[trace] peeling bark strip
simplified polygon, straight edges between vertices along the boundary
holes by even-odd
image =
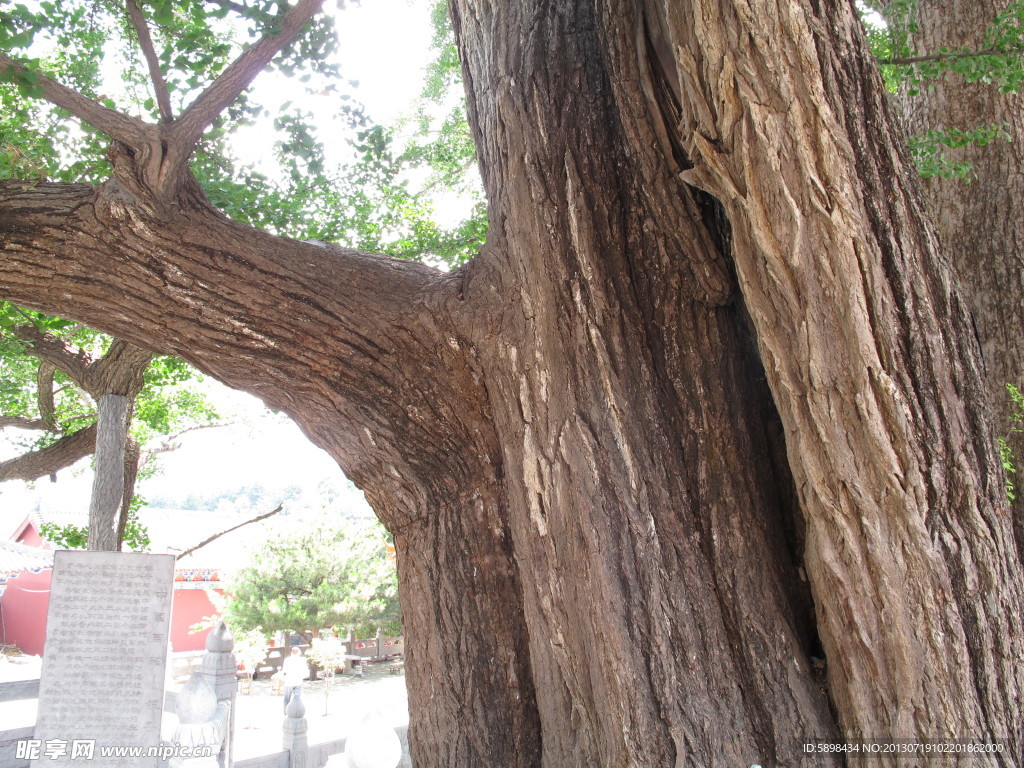
[[[1019,746],[1022,723],[1017,709],[1024,673],[1021,632],[1014,625],[1022,603],[1013,540],[999,486],[995,444],[983,413],[956,402],[953,392],[973,403],[985,401],[970,322],[926,226],[904,161],[890,148],[897,129],[878,85],[860,76],[871,70],[851,6],[825,3],[819,15],[796,7],[781,15],[770,4],[709,2],[659,8],[678,48],[696,53],[675,63],[683,99],[678,133],[694,166],[683,177],[721,199],[731,221],[737,274],[778,410],[785,425],[789,457],[807,522],[807,560],[835,703],[846,733],[1008,737]]]
[[[370,254],[283,240],[232,223],[211,209],[189,178],[171,206],[134,171],[130,152],[117,157],[121,181],[100,188],[0,183],[0,290],[6,298],[71,316],[171,353],[289,413],[359,484],[396,538],[409,652],[410,739],[417,766],[794,766],[802,763],[802,743],[816,739],[1008,739],[1008,754],[980,759],[976,765],[1019,765],[1024,659],[1017,620],[1024,604],[977,372],[977,351],[901,158],[888,144],[892,123],[850,4],[720,0],[618,3],[584,0],[509,3],[457,0],[452,6],[491,211],[489,245],[471,264],[449,275]],[[810,658],[826,656],[827,691]],[[815,765],[842,765],[842,757],[827,755]]]

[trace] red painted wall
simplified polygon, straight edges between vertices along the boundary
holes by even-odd
[[[50,586],[52,571],[48,569],[39,573],[23,572],[17,577],[8,581],[4,592],[0,597],[0,641],[15,645],[25,653],[32,655],[41,655],[43,650]]]
[[[174,590],[172,614],[171,639],[172,651],[204,650],[208,629],[191,635],[189,631],[191,626],[202,621],[206,617],[214,615],[217,611],[210,599],[207,590],[203,589]]]
[[[37,574],[22,572],[20,576],[7,582],[7,589],[0,596],[0,642],[17,645],[25,654],[42,655],[45,638],[45,630],[52,570],[45,570]],[[175,589],[173,595],[172,616],[170,638],[173,651],[204,650],[208,630],[193,634],[189,632],[190,627],[217,612],[205,589]],[[15,541],[26,546],[52,548],[39,535],[34,523],[28,519],[15,534]]]

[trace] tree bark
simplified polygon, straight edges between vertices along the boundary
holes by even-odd
[[[100,187],[0,184],[0,290],[13,301],[60,312],[175,355],[291,414],[313,440],[333,454],[395,535],[409,653],[410,741],[417,766],[796,766],[808,740],[1007,738],[1006,755],[982,757],[980,765],[1019,765],[1024,654],[1015,618],[1024,608],[1012,541],[972,333],[921,207],[906,159],[892,145],[893,120],[850,4],[753,1],[493,3],[459,0],[452,5],[490,208],[489,245],[469,265],[451,274],[340,248],[286,241],[234,224],[210,209],[191,179],[170,209],[131,172],[131,155],[118,149],[116,181]],[[842,756],[824,753],[815,765],[843,765]],[[826,659],[827,681],[817,674],[812,656]]]
[[[90,455],[95,450],[96,440],[96,425],[90,425],[59,439],[47,447],[18,456],[0,463],[0,481],[15,480],[31,481],[65,468]]]
[[[1024,306],[1024,215],[1020,206],[1024,196],[1024,97],[1019,93],[1002,94],[992,83],[965,83],[961,77],[948,74],[913,96],[902,94],[901,103],[910,134],[936,130],[960,129],[965,131],[984,126],[999,126],[1009,137],[984,146],[970,145],[951,152],[952,159],[969,163],[974,168],[971,183],[937,177],[924,180],[925,194],[945,252],[954,262],[981,346],[988,392],[994,411],[996,432],[1007,437],[1019,470],[1024,459],[1024,434],[1011,432],[1015,407],[1006,390],[1007,383],[1024,388]],[[921,51],[983,49],[986,30],[995,17],[1009,7],[1009,0],[931,0],[917,6],[912,44]],[[1009,478],[1018,487],[1014,507],[1018,546],[1024,553],[1024,484],[1019,473]]]
[[[97,434],[94,462],[94,479],[90,503],[87,547],[91,550],[112,551],[118,549],[118,511],[121,507],[125,485],[125,449],[130,407],[131,403],[127,397],[108,393],[101,396],[98,401]]]

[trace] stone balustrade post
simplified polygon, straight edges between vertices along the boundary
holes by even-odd
[[[289,768],[307,768],[309,758],[308,745],[308,724],[305,718],[305,707],[302,697],[302,688],[294,692],[285,709],[285,718],[283,726],[283,749],[289,753]]]
[[[349,628],[347,639],[344,643],[346,650],[346,655],[350,656],[355,654],[356,646],[355,634],[353,628]],[[346,674],[354,674],[355,666],[354,660],[350,658],[345,658],[344,670]]]
[[[178,723],[172,741],[178,752],[169,761],[170,768],[218,768],[222,746],[228,734],[231,703],[218,700],[214,689],[201,672],[195,672],[178,694],[176,705]]]
[[[233,764],[233,748],[236,702],[238,688],[237,669],[237,660],[232,651],[234,643],[232,635],[224,622],[219,622],[209,633],[206,640],[206,653],[203,658],[201,674],[214,690],[217,701],[227,703],[229,716],[228,729],[221,752],[219,765],[223,768],[230,768]]]

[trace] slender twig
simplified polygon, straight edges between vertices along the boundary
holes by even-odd
[[[207,0],[208,3],[212,3],[228,9],[240,14],[246,14],[250,13],[252,9],[246,5],[234,2],[231,0]]]
[[[167,124],[173,121],[173,115],[169,91],[161,69],[149,30],[147,20],[136,0],[127,0],[127,10],[148,67],[162,121]]]
[[[283,505],[278,505],[272,512],[265,513],[236,525],[213,535],[191,548],[183,551],[176,555],[175,559],[178,560],[219,538],[242,527],[259,521],[265,519],[282,511]]]
[[[140,471],[145,470],[153,459],[158,455],[175,451],[180,448],[179,439],[186,434],[203,429],[221,428],[233,425],[235,422],[222,422],[214,424],[200,424],[191,426],[183,429],[172,435],[167,436],[158,446],[144,452],[140,460]]]
[[[954,52],[907,57],[900,57],[888,59],[880,59],[878,63],[889,65],[908,65],[917,63],[946,61],[988,56],[1024,54],[1024,47],[1011,47],[1004,49],[988,49],[964,52]]]
[[[106,107],[45,75],[35,71],[0,50],[0,69],[10,69],[17,77],[31,76],[42,90],[42,98],[63,109],[112,138],[132,146],[141,146],[145,136],[145,125],[142,121]]]
[[[189,154],[205,129],[241,94],[272,59],[299,34],[309,21],[319,12],[324,0],[301,0],[285,14],[277,27],[243,52],[182,114],[171,127],[172,139]]]

